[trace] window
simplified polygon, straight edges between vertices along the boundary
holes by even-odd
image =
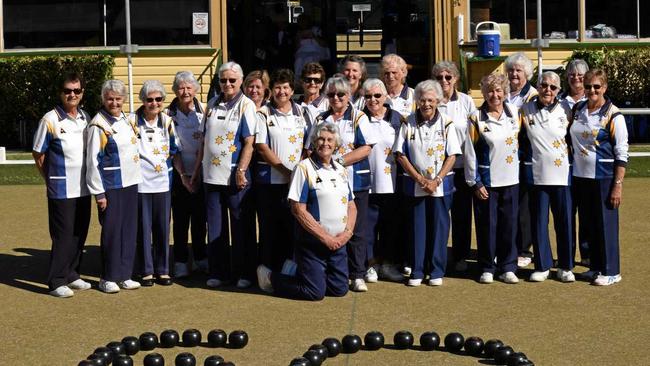
[[[77,46],[103,46],[102,23],[102,3],[96,0],[3,0],[3,9],[5,49],[30,48],[68,47]]]
[[[3,0],[3,13],[5,49],[107,46],[115,46],[126,43],[124,1],[98,0]],[[209,43],[209,35],[192,35],[192,12],[209,13],[209,0],[131,0],[131,25],[132,43],[142,45],[196,45]]]
[[[503,39],[532,39],[537,38],[537,0],[519,0],[515,1],[505,0],[471,0],[470,27],[473,39],[476,25],[484,21],[490,21],[499,23]],[[569,38],[577,38],[578,20],[578,1],[550,0],[544,0],[542,10],[542,32],[545,38],[554,38],[558,39]]]
[[[650,14],[650,5],[648,1],[626,0],[613,1],[609,0],[542,0],[542,31],[544,38],[559,39],[577,39],[578,35],[580,4],[584,3],[586,27],[586,38],[607,38],[632,39],[650,37],[650,25],[646,21],[639,24],[639,16]],[[500,24],[502,36],[502,40],[513,39],[537,39],[537,0],[470,0],[470,30],[475,40],[475,28],[478,23],[485,21],[492,21]]]
[[[209,44],[209,35],[192,35],[192,13],[199,12],[207,13],[209,9],[209,0],[131,0],[131,35],[132,43],[140,45],[186,45]],[[113,46],[126,43],[125,17],[124,10],[124,1],[107,1],[107,44]]]

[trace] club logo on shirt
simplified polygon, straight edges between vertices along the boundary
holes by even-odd
[[[297,160],[296,159],[295,155],[291,154],[288,158],[289,162],[293,163]]]
[[[505,143],[506,141],[506,145],[512,145],[514,141],[512,137],[507,137]]]
[[[347,196],[346,198],[345,196],[341,198],[341,200],[342,204],[346,205],[348,202]]]
[[[438,144],[436,148],[438,152],[439,151],[443,151],[444,149],[444,145],[440,144]]]
[[[390,166],[386,166],[384,169],[384,173],[387,175],[390,175],[391,173],[391,168]]]
[[[274,127],[275,125],[272,120],[270,122],[269,120],[268,126],[270,127]]]
[[[558,140],[556,140],[552,142],[553,146],[553,147],[557,149],[561,147],[561,142]]]

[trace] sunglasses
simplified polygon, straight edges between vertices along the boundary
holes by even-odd
[[[370,99],[374,97],[375,99],[379,99],[384,95],[382,94],[376,93],[378,94],[368,94],[364,95],[365,100],[366,99]]]
[[[448,75],[437,75],[436,78],[438,81],[442,81],[443,79],[447,81],[451,81],[453,77],[454,76]]]
[[[72,89],[68,88],[63,88],[62,90],[63,94],[68,95],[72,94],[73,92],[75,95],[79,95],[83,93],[83,89],[79,88]]]
[[[220,78],[219,81],[222,84],[227,84],[229,82],[231,84],[233,84],[238,80],[234,78]]]
[[[333,93],[335,92],[331,92],[326,94],[328,98],[334,98],[336,96],[340,99],[341,99],[347,95],[347,94],[343,92]]]
[[[595,90],[600,90],[602,86],[597,84],[584,84],[584,88],[587,90],[591,90],[593,86],[594,91]]]
[[[540,85],[542,89],[550,88],[553,92],[554,91],[558,89],[558,86],[546,83],[541,83]]]
[[[150,98],[146,98],[146,102],[149,103],[151,103],[155,101],[156,102],[161,102],[163,101],[163,97],[157,97],[153,98],[149,97]]]
[[[322,83],[322,79],[320,78],[306,77],[302,78],[302,79],[305,84],[309,84],[311,83],[318,84]]]

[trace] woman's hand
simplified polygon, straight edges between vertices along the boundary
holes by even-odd
[[[192,180],[186,175],[181,175],[181,181],[183,186],[188,192],[193,193],[194,193],[194,188],[192,184]]]
[[[618,184],[614,183],[612,188],[610,194],[609,200],[611,205],[615,209],[619,208],[622,198],[622,184]]]
[[[96,202],[98,209],[101,212],[105,211],[105,210],[107,207],[107,200],[104,196],[104,198],[97,199]]]
[[[236,174],[236,185],[239,190],[241,190],[245,188],[248,183],[248,181],[246,178],[245,173],[246,172],[239,169],[237,169]]]
[[[483,200],[487,200],[489,196],[489,194],[486,188],[484,186],[474,191],[474,193],[478,199]]]

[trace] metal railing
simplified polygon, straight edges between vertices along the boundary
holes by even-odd
[[[214,76],[215,71],[220,67],[223,62],[222,55],[222,50],[219,48],[208,64],[199,75],[197,78],[197,80],[201,86],[199,93],[199,100],[204,101],[203,94],[203,84],[205,76],[209,76],[209,80],[212,81]]]

